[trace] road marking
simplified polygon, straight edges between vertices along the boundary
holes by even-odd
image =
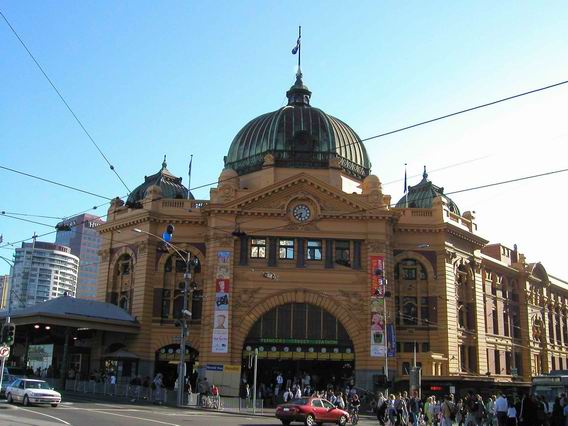
[[[13,407],[19,410],[21,410],[29,412],[51,418],[60,422],[67,425],[71,425],[71,424],[57,417],[42,413],[32,410],[24,408],[18,407]]]
[[[78,408],[78,410],[82,410],[87,411],[103,414],[116,416],[128,418],[139,420],[156,423],[171,426],[181,426],[178,424],[165,422],[157,420],[140,417],[138,417],[109,412],[105,411],[103,411],[103,409],[98,410],[94,409],[88,409]],[[65,423],[68,424],[70,423]]]

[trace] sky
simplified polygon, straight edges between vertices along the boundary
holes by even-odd
[[[193,153],[192,187],[216,182],[232,139],[250,119],[284,105],[286,90],[293,84],[297,58],[290,53],[296,41],[298,25],[302,25],[302,68],[305,83],[313,93],[311,104],[347,122],[362,139],[476,105],[568,80],[568,2],[480,1],[461,2],[439,1],[207,1],[35,1],[5,0],[0,8],[131,190],[160,168],[165,153],[169,170],[187,180],[188,160]],[[384,184],[383,190],[397,200],[403,193],[404,164],[408,163],[409,185],[418,183],[425,164],[431,180],[449,192],[568,167],[566,156],[568,84],[559,87],[399,133],[365,142],[375,173]],[[124,196],[127,192],[3,20],[0,19],[0,165],[75,186],[106,197]],[[550,274],[568,280],[564,266],[566,231],[561,217],[568,208],[568,172],[452,196],[462,211],[475,210],[479,235],[510,247],[516,243],[529,262],[541,261]],[[103,204],[105,199],[65,189],[0,169],[0,212],[63,217]],[[57,219],[25,217],[51,226],[28,223],[0,216],[0,230],[5,244],[52,231]],[[209,198],[209,187],[193,191],[197,199]],[[0,255],[11,259],[13,247],[1,247]],[[0,260],[0,274],[9,272],[8,264]],[[91,212],[105,215],[106,205]],[[54,241],[54,234],[42,239]]]

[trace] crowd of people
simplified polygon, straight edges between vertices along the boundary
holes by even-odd
[[[568,400],[564,394],[558,397],[551,408],[545,399],[541,396],[525,394],[521,397],[511,396],[507,397],[504,393],[484,399],[479,395],[470,391],[465,398],[457,398],[453,395],[448,395],[443,398],[430,396],[422,400],[416,395],[409,396],[407,392],[387,395],[379,394],[376,403],[376,412],[378,421],[382,425],[388,424],[399,426],[418,425],[437,426],[534,426],[568,426]]]

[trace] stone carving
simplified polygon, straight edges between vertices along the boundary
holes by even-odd
[[[146,253],[147,251],[148,246],[146,241],[141,241],[138,245],[137,249],[138,253],[138,255],[142,255]]]
[[[368,250],[371,253],[381,253],[385,252],[386,247],[384,241],[378,240],[367,240],[367,244]]]
[[[247,289],[241,289],[239,292],[235,293],[234,300],[234,307],[238,309],[239,308],[250,306],[255,304],[258,294],[258,290],[254,288],[249,288]]]
[[[349,310],[356,312],[363,309],[364,300],[362,296],[358,293],[350,291],[340,290],[339,289],[337,298],[345,305],[349,307]]]

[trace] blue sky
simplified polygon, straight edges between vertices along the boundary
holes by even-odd
[[[251,118],[283,106],[285,90],[293,83],[296,59],[290,52],[295,42],[298,24],[303,26],[302,62],[305,82],[313,92],[312,104],[345,121],[363,138],[474,105],[568,79],[568,4],[564,2],[477,1],[471,2],[220,1],[214,2],[164,1],[7,1],[0,7],[131,189],[159,169],[164,153],[171,171],[186,177],[189,154],[194,154],[192,187],[215,181],[223,166],[223,158],[235,134]],[[567,85],[562,87],[366,143],[374,170],[395,200],[402,195],[402,182],[388,183],[402,178],[406,161],[410,175],[420,174],[424,163],[432,170],[464,162],[468,163],[429,173],[432,180],[449,191],[566,167],[566,117]],[[0,117],[1,165],[70,184],[107,196],[125,195],[125,191],[4,22],[0,20]],[[563,267],[565,230],[555,218],[568,208],[563,192],[568,182],[568,173],[488,190],[473,191],[454,197],[462,211],[476,210],[480,235],[510,246],[515,242],[531,261],[542,261],[549,272],[568,280]],[[63,216],[100,204],[105,200],[72,192],[0,170],[1,211]],[[46,232],[51,229],[0,217],[0,232],[8,243]],[[195,191],[196,198],[208,198],[208,188]],[[0,274],[8,271],[7,265],[0,261]],[[1,256],[11,257],[11,250],[1,249]],[[55,220],[37,219],[55,225]]]

